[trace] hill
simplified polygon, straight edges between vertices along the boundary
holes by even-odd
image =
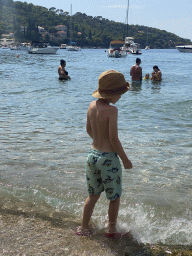
[[[69,43],[69,31],[70,17],[69,12],[53,7],[49,9],[24,2],[8,0],[0,0],[0,34],[13,33],[17,42],[28,42],[34,40],[47,40],[53,45],[59,45],[62,43]],[[108,48],[111,40],[124,40],[126,36],[131,36],[134,37],[135,41],[141,45],[141,48],[145,48],[146,44],[153,48],[175,48],[176,45],[183,44],[191,44],[191,40],[182,38],[172,33],[166,32],[166,31],[150,27],[137,25],[128,25],[128,35],[126,33],[127,29],[127,25],[119,22],[111,21],[100,16],[95,17],[89,16],[84,13],[77,12],[72,17],[72,22],[73,40],[77,45],[91,47],[99,47]],[[58,34],[58,30],[54,27],[58,25],[65,25],[67,28],[67,32],[66,37],[62,37]],[[41,33],[38,27],[42,27],[46,33]]]

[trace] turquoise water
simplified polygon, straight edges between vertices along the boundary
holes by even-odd
[[[85,131],[86,117],[86,112],[90,102],[95,99],[90,95],[97,87],[98,76],[105,70],[114,69],[123,73],[127,81],[130,82],[129,70],[134,63],[136,56],[130,55],[121,59],[108,58],[104,49],[84,49],[80,52],[68,52],[60,49],[56,55],[31,55],[25,52],[5,50],[0,49],[0,80],[1,84],[0,101],[0,181],[1,207],[27,209],[45,214],[55,211],[70,214],[77,220],[81,219],[82,209],[87,193],[85,175],[85,159],[91,145],[91,140]],[[156,243],[192,245],[192,131],[192,75],[191,71],[192,63],[192,55],[178,52],[175,48],[170,50],[143,50],[141,55],[143,74],[151,73],[153,65],[158,65],[163,75],[163,80],[156,83],[144,80],[140,87],[132,87],[128,93],[124,94],[116,105],[119,110],[119,137],[133,165],[133,170],[123,170],[123,192],[118,220],[119,228],[130,230],[138,241],[145,243]],[[93,220],[100,229],[107,225],[107,211],[108,203],[103,193],[94,211]],[[57,71],[61,57],[67,61],[67,69],[72,79],[68,81],[59,81]]]

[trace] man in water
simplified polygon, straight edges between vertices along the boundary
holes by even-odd
[[[66,80],[70,79],[70,76],[68,76],[68,72],[65,70],[66,62],[65,60],[61,59],[60,62],[60,66],[58,67],[59,79],[60,80]]]
[[[139,83],[141,83],[142,79],[142,69],[139,65],[141,64],[141,60],[140,58],[136,58],[136,64],[131,67],[130,72],[130,76],[132,76],[132,82]]]

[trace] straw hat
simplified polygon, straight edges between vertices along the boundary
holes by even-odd
[[[128,82],[126,82],[123,74],[114,70],[110,70],[103,72],[99,77],[98,84],[98,88],[97,90],[93,92],[92,96],[93,96],[96,98],[104,98],[104,99],[113,97],[114,96],[121,95],[128,91],[130,87]]]

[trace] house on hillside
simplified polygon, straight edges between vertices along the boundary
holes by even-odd
[[[2,34],[1,37],[0,41],[0,45],[10,45],[15,43],[14,34],[12,33],[8,33],[10,34]]]
[[[64,31],[67,35],[67,27],[64,25],[58,25],[54,27],[59,31]]]
[[[43,33],[45,29],[42,27],[38,26],[38,31],[41,35]]]
[[[67,37],[67,33],[66,32],[61,30],[62,31],[58,31],[57,34],[58,39],[62,39]]]

